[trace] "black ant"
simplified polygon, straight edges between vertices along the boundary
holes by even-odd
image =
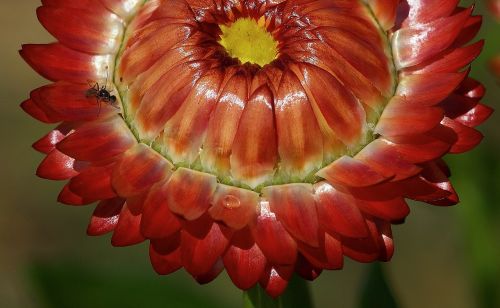
[[[108,90],[106,85],[108,77],[106,77],[106,84],[102,86],[97,82],[96,81],[93,85],[89,83],[90,88],[85,92],[86,97],[95,97],[96,101],[99,106],[99,113],[97,114],[100,114],[101,107],[101,103],[103,102],[117,109],[121,108],[116,104],[117,100],[116,96],[111,94],[112,91]]]

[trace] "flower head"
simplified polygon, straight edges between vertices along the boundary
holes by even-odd
[[[479,102],[485,92],[481,84],[469,78],[467,66],[480,53],[483,42],[470,43],[480,27],[481,17],[472,16],[472,8],[457,8],[457,1],[417,0],[408,1],[270,0],[149,0],[104,0],[70,1],[46,0],[37,12],[41,22],[59,41],[49,45],[24,45],[20,54],[36,71],[54,83],[35,90],[21,107],[39,121],[62,124],[34,144],[34,148],[47,155],[36,172],[41,177],[56,180],[69,180],[59,195],[60,202],[76,206],[98,202],[87,231],[92,236],[113,231],[112,245],[124,246],[150,240],[150,259],[157,273],[167,274],[184,267],[200,284],[213,280],[224,268],[236,286],[245,290],[259,282],[273,297],[281,294],[294,271],[307,279],[315,279],[323,269],[341,269],[344,255],[361,262],[388,261],[394,252],[390,224],[402,222],[409,212],[406,198],[438,205],[453,205],[459,200],[448,179],[450,172],[441,158],[444,154],[466,152],[478,144],[483,136],[473,128],[486,120],[493,110]]]

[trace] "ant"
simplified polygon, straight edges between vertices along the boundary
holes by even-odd
[[[117,99],[115,95],[111,95],[112,90],[111,92],[107,88],[107,83],[108,77],[107,75],[105,85],[101,86],[98,82],[95,82],[92,86],[92,82],[88,82],[90,87],[85,93],[86,97],[95,97],[96,99],[97,104],[99,104],[99,113],[97,114],[100,114],[101,108],[101,103],[103,102],[117,109],[121,109],[120,108],[116,103]]]

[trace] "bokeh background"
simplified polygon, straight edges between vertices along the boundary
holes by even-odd
[[[20,102],[27,98],[30,90],[47,83],[26,65],[17,53],[22,43],[42,43],[54,41],[37,22],[35,11],[39,0],[0,0],[0,246],[0,307],[12,308],[59,307],[241,307],[241,292],[233,287],[225,273],[208,286],[198,286],[183,270],[164,278],[156,275],[150,267],[146,244],[125,248],[112,248],[109,237],[92,238],[86,236],[85,231],[93,207],[70,207],[57,204],[56,198],[62,183],[48,181],[37,178],[34,174],[42,156],[30,148],[31,144],[51,128],[28,117],[19,107]],[[396,250],[392,262],[382,265],[385,276],[399,307],[464,307],[500,307],[500,113],[497,112],[481,129],[487,137],[479,147],[468,154],[448,157],[454,173],[452,179],[463,201],[457,206],[448,209],[415,203],[405,224],[394,227]],[[347,260],[343,271],[324,272],[310,287],[316,307],[358,307],[360,295],[369,278],[370,266]],[[484,24],[480,37],[487,40],[485,51],[473,66],[472,75],[487,85],[488,93],[483,101],[499,109],[500,83],[488,70],[487,60],[500,51],[500,26],[486,10],[486,1],[476,1],[476,13],[485,15]]]

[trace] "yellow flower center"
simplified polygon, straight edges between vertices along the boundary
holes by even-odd
[[[259,21],[249,18],[240,18],[230,25],[229,26],[221,25],[220,26],[222,33],[219,43],[223,46],[231,57],[239,59],[242,64],[248,62],[264,66],[275,60],[278,54],[278,44],[266,29],[264,20],[262,17]]]

